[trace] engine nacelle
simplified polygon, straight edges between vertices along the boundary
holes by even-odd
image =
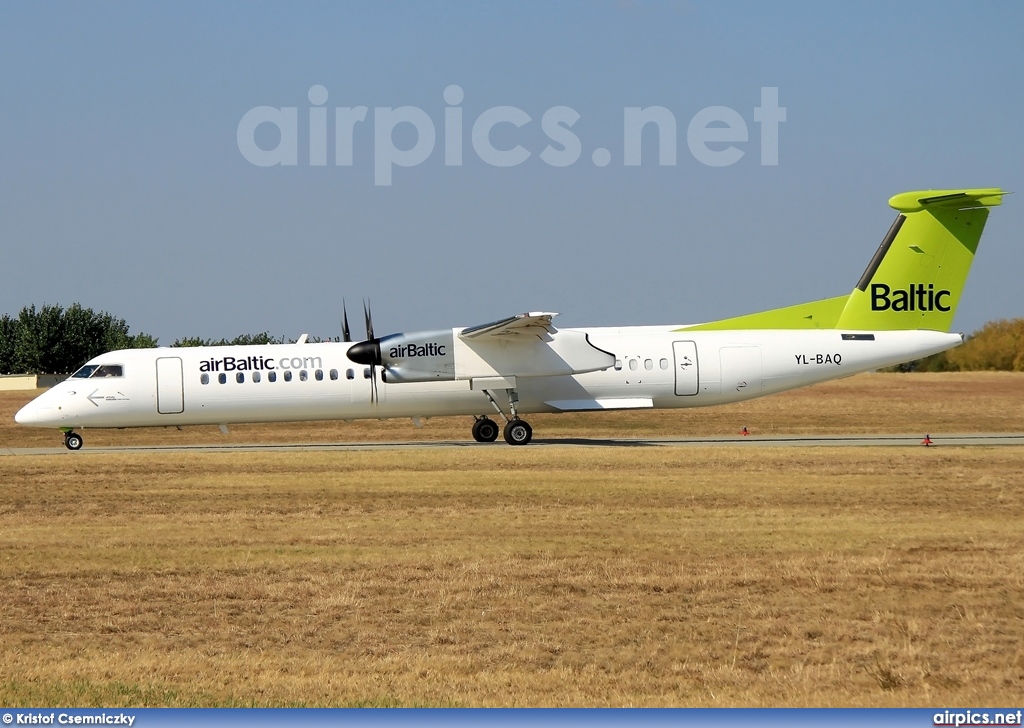
[[[380,359],[379,363],[384,369],[384,379],[388,382],[407,382],[452,381],[456,376],[453,330],[443,330],[394,334],[379,339]]]

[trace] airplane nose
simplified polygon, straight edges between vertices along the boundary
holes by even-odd
[[[18,424],[27,425],[31,424],[32,411],[34,408],[31,403],[21,408],[15,415],[15,422]]]
[[[20,409],[15,415],[15,423],[23,425],[47,425],[53,418],[54,411],[52,407],[41,407],[34,402],[30,402]]]

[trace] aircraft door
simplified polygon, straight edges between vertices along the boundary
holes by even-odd
[[[178,414],[183,412],[184,408],[182,359],[175,357],[162,357],[156,359],[157,403],[157,412],[163,414]]]
[[[678,341],[673,343],[673,347],[675,363],[675,395],[690,396],[698,394],[698,365],[696,345],[694,341]]]

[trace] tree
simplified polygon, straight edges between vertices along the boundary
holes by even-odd
[[[1024,371],[1024,317],[1010,320],[998,320],[989,322],[976,332],[960,347],[949,352],[948,358],[958,369],[964,371],[981,370]]]
[[[75,371],[86,361],[107,351],[129,348],[146,348],[156,346],[156,339],[146,334],[130,335],[127,323],[105,312],[95,312],[76,303],[66,310],[58,305],[44,305],[38,311],[34,304],[23,308],[16,319],[5,315],[0,320],[0,373],[66,373]]]
[[[284,337],[275,338],[268,332],[263,332],[256,334],[242,334],[230,340],[223,338],[219,340],[205,339],[198,337],[186,337],[177,339],[171,346],[176,347],[220,346],[239,345],[252,345],[285,343]]]
[[[5,313],[0,319],[0,374],[7,374],[13,371],[15,345],[15,341],[17,333],[18,324],[17,320],[13,319]]]
[[[55,365],[59,363],[64,345],[62,327],[63,308],[59,306],[45,304],[38,312],[34,304],[30,307],[25,307],[20,311],[18,334],[15,341],[14,364],[14,371],[28,373],[58,373],[63,371]]]
[[[981,371],[987,370],[1008,371],[1024,371],[1024,317],[1010,320],[997,320],[986,323],[982,328],[967,337],[966,341],[959,347],[918,360],[892,367],[891,371],[906,372]]]

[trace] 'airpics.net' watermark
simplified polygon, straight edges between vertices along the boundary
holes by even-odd
[[[374,185],[391,186],[395,167],[415,167],[430,158],[438,144],[436,125],[429,113],[415,106],[374,107],[369,121],[370,110],[367,106],[326,107],[329,95],[326,87],[317,84],[309,89],[308,136],[299,133],[300,108],[258,106],[245,113],[237,127],[237,147],[247,161],[259,167],[294,166],[300,164],[300,144],[306,136],[309,166],[328,166],[329,139],[334,147],[334,166],[349,167],[354,165],[356,135],[367,134],[372,122]],[[686,144],[695,161],[714,168],[734,165],[747,153],[740,145],[749,143],[750,132],[745,116],[726,106],[709,106],[694,114],[686,128]],[[677,165],[677,121],[674,113],[664,106],[623,107],[622,166],[642,166],[643,131],[650,124],[657,129],[657,165]],[[495,106],[482,111],[470,125],[469,140],[473,152],[482,162],[495,167],[514,167],[527,161],[535,154],[520,143],[496,145],[491,132],[501,124],[519,129],[535,121],[528,112],[513,106]],[[581,115],[569,106],[553,106],[540,115],[540,127],[549,143],[535,155],[550,167],[566,167],[577,163],[584,154],[583,144],[573,129]],[[761,87],[760,104],[753,109],[753,121],[759,128],[760,165],[777,166],[779,159],[779,125],[786,120],[786,108],[778,105],[778,87]],[[464,91],[459,85],[450,85],[443,91],[443,153],[445,167],[463,166],[465,146]],[[613,163],[612,151],[599,146],[590,153],[590,161],[599,168]],[[265,124],[277,129],[276,145],[266,148],[257,142],[258,130]],[[406,140],[410,135],[416,140],[409,146],[395,144],[396,128]],[[333,111],[333,133],[329,132],[329,117]]]

